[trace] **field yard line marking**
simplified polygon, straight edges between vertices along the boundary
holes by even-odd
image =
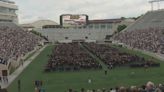
[[[45,46],[40,49],[37,51],[36,51],[34,55],[29,58],[29,59],[24,62],[23,66],[20,66],[15,72],[8,76],[8,83],[2,83],[1,86],[3,88],[7,88],[18,76],[22,73],[24,69],[26,69],[29,64],[43,51],[47,46],[46,44]]]

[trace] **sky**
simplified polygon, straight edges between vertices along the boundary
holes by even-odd
[[[13,0],[11,1],[15,1],[16,5],[18,5],[19,10],[17,11],[19,18],[19,23],[29,23],[37,20],[44,19],[49,19],[59,23],[59,16],[62,14],[87,14],[89,17],[89,19],[108,19],[124,17],[135,17],[145,13],[150,10],[151,10],[150,3],[149,5],[148,0]],[[163,2],[162,4],[161,2],[161,7],[163,3],[163,7],[164,6]]]

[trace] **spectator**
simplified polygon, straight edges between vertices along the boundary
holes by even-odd
[[[14,27],[10,25],[3,25],[5,26],[0,26],[0,53],[1,51],[0,56],[0,58],[4,59],[2,60],[4,61],[0,63],[2,64],[6,64],[7,66],[8,62],[7,61],[11,58],[15,60],[16,60],[20,57],[25,55],[27,53],[33,50],[34,50],[34,49],[38,44],[41,39],[41,38],[29,32],[24,31],[24,30],[17,26],[14,26]]]
[[[114,40],[116,40],[129,46],[133,48],[135,48],[148,51],[156,53],[159,53],[164,54],[164,29],[158,28],[149,28],[147,29],[137,29],[133,31],[125,31],[118,34],[114,36]]]

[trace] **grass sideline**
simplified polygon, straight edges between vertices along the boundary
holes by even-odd
[[[29,59],[31,57],[37,52],[35,51],[31,53],[23,60],[25,61]]]
[[[24,62],[34,55],[36,52],[35,50],[34,52],[30,53],[24,60]],[[13,74],[11,73],[15,72],[16,68],[17,70],[19,66],[15,68],[13,67],[11,67],[11,69],[9,73],[9,74]]]
[[[46,92],[66,92],[69,87],[78,91],[82,88],[89,89],[100,89],[105,88],[110,89],[111,87],[120,86],[139,85],[137,86],[144,84],[148,81],[152,81],[156,83],[164,83],[164,62],[162,62],[156,59],[157,61],[161,63],[161,67],[157,68],[150,68],[147,72],[143,69],[145,68],[134,68],[122,67],[113,69],[108,71],[108,75],[106,77],[104,74],[104,70],[95,70],[97,71],[92,70],[88,71],[72,72],[62,72],[44,73],[43,71],[44,67],[47,62],[48,58],[47,55],[51,53],[53,46],[49,46],[43,50],[38,57],[37,56],[34,60],[21,74],[8,88],[8,91],[11,92],[18,92],[17,87],[18,89],[17,82],[19,78],[21,81],[21,92],[34,92],[34,83],[32,83],[36,80],[43,80],[44,82],[44,87],[46,90]],[[146,58],[151,58],[147,55],[142,55],[142,53],[135,51],[128,50],[125,48],[120,48],[123,50],[127,51],[131,53],[135,53],[143,56]],[[87,83],[89,77],[92,81],[91,85]],[[131,73],[134,72],[134,74],[132,77]]]

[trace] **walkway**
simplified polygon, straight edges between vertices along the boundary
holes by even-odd
[[[29,59],[24,62],[23,66],[20,66],[15,72],[8,76],[8,83],[0,83],[0,84],[2,88],[6,88],[19,76],[22,72],[34,59],[43,51],[46,46],[47,48],[47,45],[46,45],[43,47],[37,51],[36,51],[34,55],[29,58]]]
[[[97,61],[100,62],[98,63],[102,65],[100,66],[102,66],[104,70],[108,70],[108,69],[105,63],[98,57],[88,50],[89,49],[80,43],[80,45],[88,54],[89,52],[89,55]]]

